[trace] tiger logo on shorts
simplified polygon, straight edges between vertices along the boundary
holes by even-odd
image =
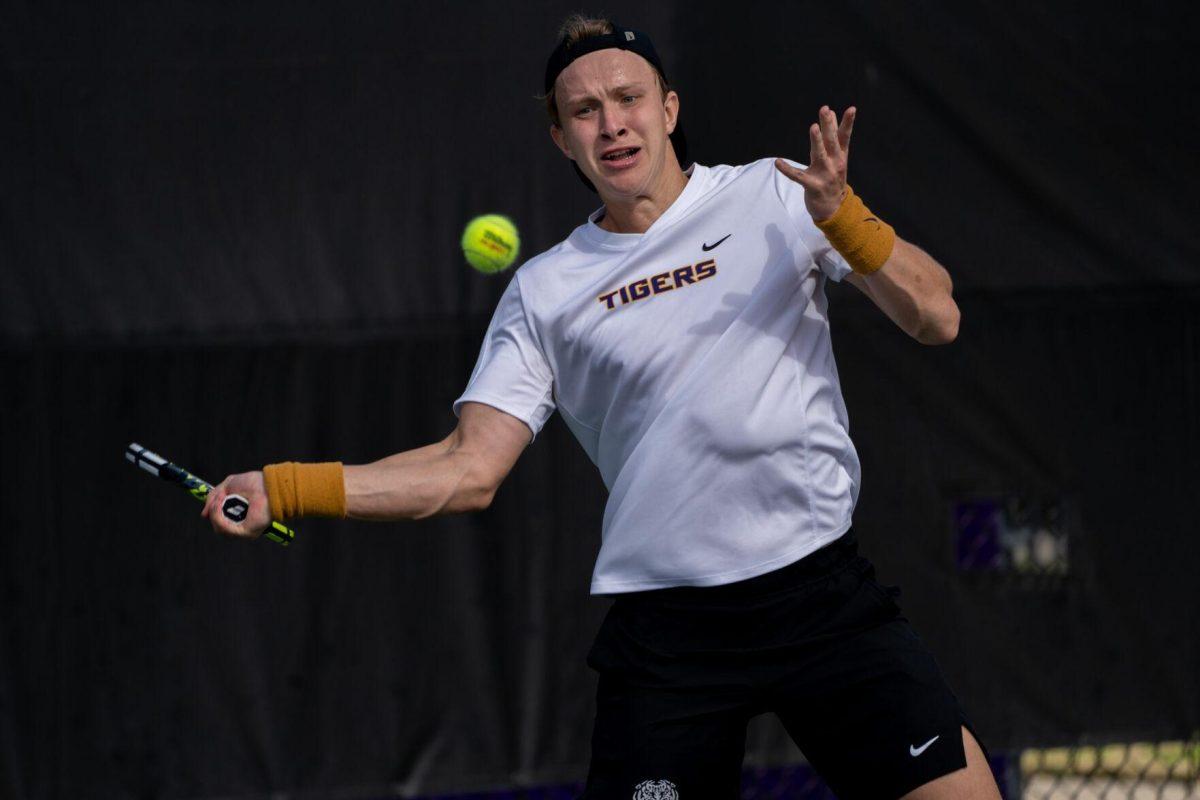
[[[679,794],[674,784],[668,780],[647,780],[637,784],[632,800],[679,800]]]

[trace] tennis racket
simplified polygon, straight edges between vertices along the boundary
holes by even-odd
[[[198,500],[204,502],[214,486],[184,469],[164,459],[157,454],[135,443],[131,443],[127,447],[125,454],[127,460],[149,473],[181,487]],[[248,514],[249,503],[245,497],[232,493],[226,497],[222,504],[222,513],[229,519],[235,522],[242,522]],[[283,546],[287,546],[295,537],[296,532],[279,522],[273,520],[264,533],[267,538]]]

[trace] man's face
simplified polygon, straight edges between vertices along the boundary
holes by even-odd
[[[672,91],[663,99],[654,68],[642,57],[625,50],[605,49],[582,56],[570,64],[557,78],[554,91],[561,125],[551,127],[552,138],[567,157],[572,159],[605,198],[635,197],[649,194],[662,180],[667,164],[679,169],[668,135],[674,130],[678,109],[678,96]]]

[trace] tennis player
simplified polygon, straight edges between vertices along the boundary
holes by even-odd
[[[737,798],[748,720],[772,711],[839,798],[999,798],[983,752],[936,663],[857,548],[850,525],[861,479],[830,343],[825,282],[847,280],[907,333],[926,345],[954,341],[960,319],[947,271],[925,252],[902,239],[852,191],[846,180],[855,109],[821,108],[809,130],[809,166],[775,157],[739,166],[688,166],[679,121],[680,102],[647,35],[602,20],[572,17],[547,64],[544,83],[552,140],[603,204],[569,238],[520,266],[499,302],[468,386],[453,406],[460,423],[444,441],[362,466],[286,463],[227,478],[211,494],[204,511],[218,532],[253,539],[274,519],[321,514],[387,521],[485,509],[521,453],[556,408],[600,471],[609,492],[592,592],[616,597],[587,661],[600,674],[588,800]],[[238,525],[211,511],[235,491],[251,500],[250,517]]]

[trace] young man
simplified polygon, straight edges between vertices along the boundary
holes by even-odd
[[[983,753],[940,671],[856,548],[850,526],[860,478],[830,345],[824,283],[848,279],[911,336],[930,345],[954,340],[959,317],[946,271],[869,211],[845,184],[854,108],[838,117],[824,106],[809,131],[810,165],[768,159],[740,167],[680,167],[679,102],[646,35],[599,20],[571,18],[547,66],[545,86],[554,142],[604,204],[567,239],[519,268],[501,299],[467,389],[454,405],[460,424],[445,441],[363,466],[284,464],[228,478],[211,495],[204,511],[219,532],[256,537],[270,521],[314,513],[377,519],[413,518],[484,508],[522,451],[556,407],[602,474],[610,493],[592,592],[617,596],[588,659],[600,676],[587,798],[737,798],[748,719],[773,710],[818,771],[841,798],[998,798]],[[212,512],[230,492],[250,498],[250,516],[239,526]]]

